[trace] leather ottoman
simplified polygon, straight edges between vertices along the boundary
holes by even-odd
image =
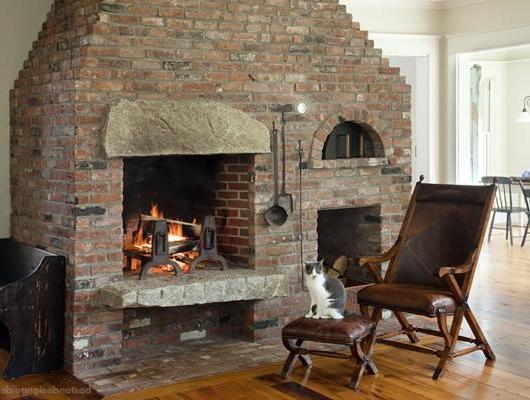
[[[296,319],[285,326],[282,331],[282,342],[289,352],[281,374],[284,379],[289,375],[297,358],[307,367],[311,367],[311,361],[309,357],[311,354],[328,357],[351,359],[355,364],[352,378],[349,387],[354,389],[358,388],[365,369],[372,374],[377,374],[377,369],[371,358],[371,354],[375,338],[375,327],[372,322],[357,315],[350,315],[341,320],[302,318]],[[348,347],[350,351],[349,355],[337,352],[326,351],[306,348],[301,347],[304,341],[343,345]]]

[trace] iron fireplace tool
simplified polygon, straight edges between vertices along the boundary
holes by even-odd
[[[286,193],[286,122],[285,113],[283,110],[281,113],[281,129],[282,151],[282,186],[281,191],[279,195],[279,205],[286,210],[288,214],[292,213],[294,208],[293,203],[293,198],[291,194]]]
[[[304,264],[303,241],[303,216],[302,193],[302,182],[303,154],[303,150],[300,139],[299,142],[298,147],[299,165],[299,225],[300,255],[301,275],[301,283],[302,291],[308,291],[304,284]]]
[[[274,182],[274,202],[272,207],[268,208],[265,212],[264,217],[266,222],[270,225],[276,226],[280,226],[284,225],[287,220],[288,216],[287,210],[279,205],[279,196],[278,167],[278,145],[277,140],[278,132],[273,122],[272,139],[273,170],[274,176],[273,178]]]

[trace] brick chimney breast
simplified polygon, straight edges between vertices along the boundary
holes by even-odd
[[[141,319],[150,318],[151,326],[135,328],[137,342],[127,340],[127,327],[136,316],[134,310],[112,310],[99,305],[97,294],[101,288],[124,281],[123,267],[124,209],[124,167],[142,158],[129,156],[212,152],[253,153],[219,155],[216,207],[216,221],[226,233],[222,246],[237,253],[249,269],[281,271],[289,276],[289,296],[238,304],[242,330],[250,341],[278,340],[282,325],[306,311],[308,294],[301,290],[300,237],[306,260],[318,257],[318,210],[380,205],[381,232],[376,244],[386,249],[396,239],[411,191],[410,88],[396,68],[392,68],[338,0],[56,0],[10,94],[11,195],[12,199],[11,234],[14,239],[68,256],[65,367],[78,376],[121,363],[128,343],[165,343],[174,339],[175,309],[159,315],[152,309],[141,310]],[[307,103],[307,114],[286,111],[286,191],[294,196],[295,209],[283,227],[267,226],[262,213],[273,204],[272,161],[268,133],[274,121],[279,128],[285,105]],[[380,140],[381,154],[377,158],[322,160],[322,148],[336,125],[347,121],[369,125]],[[299,142],[303,151],[301,216],[299,212]],[[177,175],[178,171],[165,169],[158,175]]]

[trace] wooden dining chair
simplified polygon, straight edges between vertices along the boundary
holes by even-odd
[[[415,188],[397,241],[393,247],[383,255],[374,257],[362,257],[358,263],[363,267],[367,267],[375,279],[375,284],[362,289],[358,293],[358,301],[364,317],[369,318],[376,324],[381,320],[382,309],[392,310],[402,329],[377,336],[377,342],[436,356],[440,359],[432,378],[437,379],[442,375],[449,360],[480,349],[488,359],[494,360],[495,356],[468,303],[469,296],[495,193],[495,186],[471,186],[426,184],[419,181]],[[437,319],[439,330],[430,329],[413,326],[406,318],[405,313],[417,314]],[[444,340],[443,350],[436,350],[418,344],[417,332],[440,337]],[[459,335],[464,317],[468,323],[474,337]],[[406,334],[412,343],[407,343],[389,339],[400,334]],[[390,263],[384,277],[380,274],[378,264],[386,261]],[[454,350],[458,341],[472,344],[466,348]],[[450,326],[447,319],[453,317]]]
[[[510,177],[492,176],[486,176],[482,178],[482,182],[487,185],[496,184],[497,189],[490,226],[488,236],[488,242],[490,241],[493,229],[495,229],[494,225],[496,214],[506,214],[506,220],[505,231],[506,233],[505,238],[506,240],[510,239],[510,242],[513,246],[513,225],[512,214],[520,214],[526,212],[526,208],[513,206],[513,193],[512,188],[515,182]]]
[[[528,232],[530,228],[530,187],[525,187],[521,181],[519,181],[519,184],[521,188],[523,194],[526,207],[527,224],[526,225],[522,240],[521,247],[524,247]]]

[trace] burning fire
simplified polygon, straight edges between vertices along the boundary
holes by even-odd
[[[180,242],[189,239],[184,233],[183,227],[178,220],[169,220],[165,218],[164,213],[159,208],[157,204],[151,204],[149,216],[155,219],[166,219],[168,227],[168,240],[169,244]],[[139,223],[139,230],[135,232],[132,239],[132,245],[144,253],[150,253],[152,244],[150,235],[144,231],[144,224]],[[180,267],[183,272],[189,272],[189,265],[186,263],[179,260],[172,256],[170,256]],[[190,251],[180,254],[185,256],[190,260],[195,259],[199,255],[197,251]],[[173,268],[170,266],[159,266],[153,270],[160,272],[170,272]],[[140,266],[139,261],[132,259],[132,270],[137,270]],[[196,225],[196,219],[192,222]]]
[[[170,243],[185,240],[186,238],[183,233],[183,229],[182,225],[175,224],[169,223],[168,226],[168,239]],[[150,210],[150,216],[159,219],[164,219],[164,214],[159,208],[157,204],[152,204]]]
[[[185,240],[187,239],[184,235],[182,225],[172,223],[168,223],[168,240],[170,243]],[[140,227],[133,237],[133,245],[138,248],[143,250],[151,247],[150,238],[145,235],[143,229],[143,225],[140,225]],[[157,204],[152,204],[150,208],[150,216],[157,219],[164,219],[164,214],[159,208]]]

